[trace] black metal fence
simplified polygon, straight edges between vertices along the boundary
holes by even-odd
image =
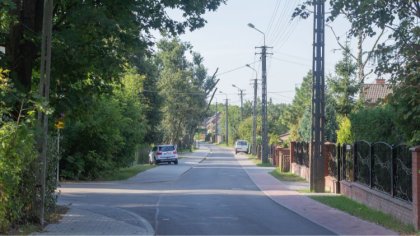
[[[303,142],[296,142],[294,146],[293,153],[294,151],[295,162],[300,165],[303,165],[309,168],[309,155],[310,157],[309,143]]]
[[[412,170],[411,153],[408,146],[404,145],[393,146],[383,142],[369,143],[365,141],[357,141],[352,145],[344,144],[336,146],[336,158],[331,158],[332,160],[328,162],[329,174],[336,177],[339,180],[355,181],[376,190],[390,195],[391,196],[405,201],[412,202]]]

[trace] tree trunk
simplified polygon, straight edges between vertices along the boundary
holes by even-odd
[[[27,93],[31,90],[32,72],[36,58],[39,56],[39,45],[35,43],[35,39],[39,38],[42,27],[42,22],[43,0],[13,0],[16,5],[15,9],[11,10],[11,15],[15,16],[18,22],[15,25],[11,26],[11,30],[5,46],[6,50],[5,53],[9,64],[9,68],[12,72],[11,77],[18,89],[23,92]]]

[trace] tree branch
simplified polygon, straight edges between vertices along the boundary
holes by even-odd
[[[374,44],[371,49],[368,53],[368,55],[364,63],[363,62],[363,67],[365,67],[365,66],[370,59],[376,47],[379,42],[380,39],[383,35],[385,31],[385,28],[383,28],[381,32],[377,38]]]
[[[332,27],[333,26],[331,26],[327,24],[326,26],[330,28],[333,34],[336,39],[337,42],[341,49],[346,50],[346,47],[340,43],[342,42],[339,41],[339,37],[336,34]],[[350,52],[349,51],[350,56],[354,59],[357,60],[357,57]]]

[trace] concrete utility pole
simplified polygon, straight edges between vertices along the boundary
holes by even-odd
[[[243,91],[245,91],[244,89],[240,89],[240,88],[233,84],[232,85],[232,86],[238,89],[241,101],[241,105],[240,109],[241,113],[241,120],[243,120],[243,94],[244,96]]]
[[[324,70],[324,64],[325,60],[324,56],[325,34],[325,11],[324,0],[314,0],[314,23],[313,46],[313,78],[312,101],[312,123],[311,142],[310,177],[310,187],[311,191],[320,192],[324,192],[324,166],[323,155],[324,133],[325,102],[324,93],[325,89]]]
[[[228,127],[229,129],[228,124],[228,100],[226,97],[225,102],[225,110],[226,116],[225,114],[226,118],[225,124],[226,134],[226,145],[230,144],[229,143],[228,140],[229,142],[229,132]]]
[[[219,91],[220,93],[225,95],[226,96],[225,103],[225,125],[226,145],[230,144],[229,143],[228,140],[229,142],[229,132],[228,127],[229,129],[228,124],[228,101],[227,94],[226,94],[221,91]]]
[[[256,155],[256,145],[257,147],[256,140],[256,118],[257,114],[256,110],[257,102],[257,97],[258,81],[257,83],[258,78],[258,74],[256,70],[248,64],[245,65],[254,71],[255,71],[256,75],[254,81],[254,92],[253,111],[253,115],[252,134],[252,151],[251,149],[252,154]]]
[[[50,79],[51,69],[51,49],[52,27],[53,0],[44,0],[43,19],[41,47],[41,57],[40,76],[39,93],[45,103],[48,104],[49,100]],[[48,131],[48,115],[40,110],[38,113],[38,123],[39,135],[37,140],[39,151],[38,161],[40,166],[38,177],[38,181],[40,186],[40,200],[38,203],[38,216],[41,224],[43,227],[45,222],[44,218],[45,212],[46,176],[47,167]]]
[[[218,143],[217,141],[218,131],[218,107],[217,98],[216,101],[216,105],[215,120],[215,142]]]
[[[267,116],[267,83],[266,68],[266,64],[267,48],[273,48],[271,47],[267,47],[265,44],[265,33],[260,30],[256,28],[253,24],[249,23],[248,26],[256,30],[262,34],[263,34],[264,38],[264,44],[262,47],[258,47],[256,48],[261,48],[261,53],[257,54],[261,54],[262,64],[262,162],[267,164],[268,160],[268,137]]]

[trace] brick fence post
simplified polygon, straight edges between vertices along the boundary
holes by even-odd
[[[290,165],[291,167],[291,163],[295,162],[295,156],[294,151],[296,143],[297,142],[294,141],[290,142]]]
[[[412,191],[413,197],[412,195],[413,211],[413,221],[415,229],[418,230],[420,229],[420,176],[420,146],[417,146],[410,149],[411,152],[412,150]]]

